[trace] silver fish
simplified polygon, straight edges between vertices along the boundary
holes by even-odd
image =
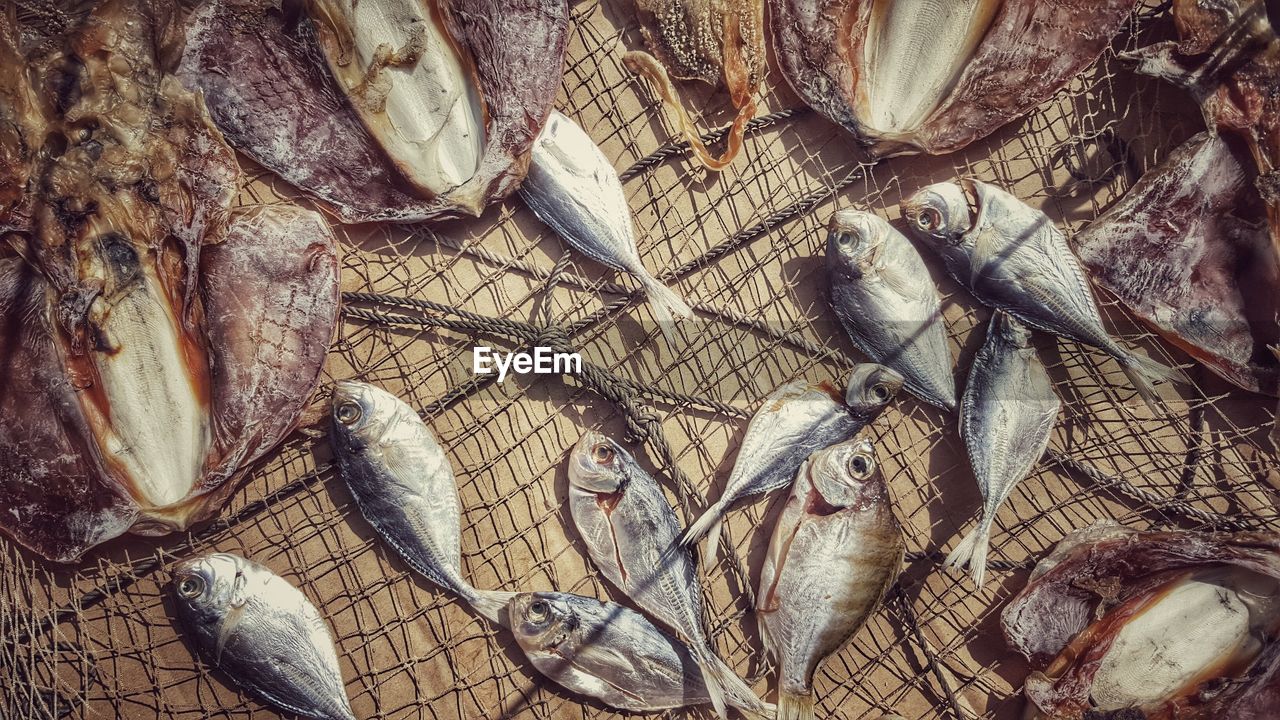
[[[560,112],[554,111],[533,146],[529,171],[520,189],[521,196],[535,215],[575,249],[608,267],[632,274],[640,283],[650,299],[655,317],[667,332],[676,319],[693,318],[693,311],[681,297],[658,281],[643,265],[638,252],[631,212],[618,174],[603,153],[582,128]]]
[[[978,526],[963,538],[944,562],[950,569],[968,566],[975,585],[982,586],[985,575],[990,530],[997,511],[1016,485],[1026,477],[1045,452],[1061,403],[1031,341],[1031,332],[1006,312],[996,311],[991,319],[984,344],[975,357],[961,405],[960,429],[984,502]]]
[[[695,565],[688,552],[674,547],[680,526],[658,483],[619,445],[596,431],[587,431],[575,447],[569,462],[569,502],[571,515],[593,561],[606,578],[644,610],[680,635],[700,668],[712,703],[721,717],[725,717],[725,697],[751,694],[751,689],[716,656],[703,629],[703,595]]]
[[[201,657],[225,672],[238,686],[278,708],[312,720],[355,720],[344,687],[332,636],[316,607],[296,588],[264,566],[233,554],[212,553],[178,562],[172,573],[177,615]]]
[[[801,379],[782,385],[767,397],[750,421],[724,492],[684,533],[679,543],[688,546],[708,537],[705,558],[714,558],[717,552],[724,515],[732,505],[745,498],[785,487],[791,483],[797,470],[808,456],[815,451],[851,437],[872,420],[896,397],[904,381],[898,373],[881,365],[867,363],[856,366],[846,391],[846,408],[829,382],[811,384]]]
[[[1148,407],[1160,411],[1153,382],[1181,378],[1178,372],[1127,350],[1108,334],[1083,270],[1067,245],[1063,234],[1044,213],[1028,206],[1004,190],[976,180],[965,179],[958,182],[938,183],[919,190],[903,203],[903,211],[916,233],[940,254],[950,274],[983,304],[1005,311],[1031,327],[1095,347],[1115,358]]]
[[[843,647],[872,614],[899,573],[905,550],[901,529],[892,512],[890,499],[870,441],[858,438],[815,452],[799,470],[793,490],[776,524],[762,570],[757,613],[766,650],[778,663],[778,720],[810,720],[814,717],[813,678],[823,660]]]
[[[338,468],[364,517],[379,534],[414,570],[445,590],[464,600],[489,621],[500,624],[505,615],[503,610],[513,593],[477,590],[461,575],[460,508],[453,470],[446,455],[427,426],[410,406],[387,392],[366,383],[346,380],[337,382],[333,396],[331,436]]]
[[[924,401],[947,410],[955,410],[956,392],[951,367],[951,357],[937,291],[921,256],[912,243],[885,220],[870,212],[843,210],[835,214],[830,221],[826,252],[833,310],[855,346],[874,361],[894,369],[904,378],[907,389]]]
[[[650,712],[709,703],[711,699],[697,665],[686,646],[635,611],[618,604],[567,593],[541,592],[516,595],[508,607],[510,628],[527,658],[540,672],[571,691],[600,700],[612,708],[636,712]],[[772,718],[776,709],[753,694],[739,695],[730,686],[725,697],[728,704],[753,717]]]

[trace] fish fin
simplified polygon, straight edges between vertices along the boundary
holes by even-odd
[[[968,566],[970,574],[976,586],[980,589],[984,583],[989,547],[990,523],[983,519],[976,528],[966,535],[944,561],[944,565],[949,569],[958,570]]]
[[[723,679],[724,670],[713,653],[709,650],[704,650],[704,654],[710,656],[703,659],[697,660],[711,702],[720,720],[727,720],[726,700]]]
[[[636,276],[644,289],[649,301],[656,320],[668,339],[674,339],[674,328],[676,320],[688,320],[694,318],[693,310],[682,297],[663,284],[646,272],[639,272]]]
[[[687,528],[678,541],[679,546],[690,547],[695,545],[710,533],[718,534],[723,513],[725,508],[720,500],[710,506]],[[714,546],[704,557],[704,561],[714,559]]]
[[[777,660],[779,648],[760,610],[756,614],[757,625],[762,642],[763,648],[767,656]]]
[[[473,595],[467,597],[468,602],[475,611],[491,622],[503,627],[509,627],[509,621],[505,611],[509,602],[517,593],[512,592],[475,590]]]
[[[1158,381],[1165,381],[1187,383],[1187,378],[1181,370],[1169,367],[1143,356],[1128,353],[1122,359],[1122,369],[1144,402],[1154,413],[1162,414],[1164,409],[1163,404],[1155,392],[1154,384]]]
[[[790,693],[786,691],[781,691],[778,700],[778,707],[777,720],[815,720],[814,700],[812,694],[808,693],[801,695]]]
[[[776,714],[776,707],[769,703],[764,702],[726,663],[716,657],[715,661],[719,666],[722,677],[732,679],[724,684],[726,702],[728,706],[736,708],[745,716],[772,720]]]

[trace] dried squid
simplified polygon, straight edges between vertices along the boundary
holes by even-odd
[[[479,214],[486,204],[511,194],[527,172],[530,149],[550,111],[561,80],[568,16],[566,0],[520,0],[516,2],[437,0],[209,0],[191,16],[179,75],[192,87],[202,90],[213,118],[232,145],[324,205],[344,222],[391,220],[405,221]]]
[[[1273,533],[1210,534],[1181,531],[1140,533],[1103,522],[1069,535],[1033,572],[1031,581],[1002,612],[1002,628],[1011,646],[1026,656],[1034,669],[1025,684],[1029,718],[1041,720],[1081,720],[1085,718],[1141,718],[1145,720],[1258,720],[1271,717],[1280,689],[1280,537]]]
[[[628,68],[649,80],[665,104],[673,110],[685,139],[689,142],[698,160],[708,169],[719,170],[728,166],[741,149],[745,125],[755,116],[756,106],[753,96],[762,81],[766,66],[763,32],[764,22],[764,0],[635,0],[643,34],[652,54],[637,50],[627,53],[623,60]],[[728,135],[725,152],[719,158],[712,155],[700,138],[697,128],[678,98],[671,76],[683,80],[698,80],[714,87],[723,82],[737,111]]]
[[[807,104],[851,133],[877,156],[922,152],[940,154],[957,150],[1022,116],[1054,94],[1100,55],[1135,6],[1135,0],[924,0],[771,0],[771,26],[777,62],[788,83]]]
[[[211,122],[201,101],[165,70],[175,35],[166,3],[107,0],[67,34],[26,57],[16,45],[17,28],[0,31],[0,52],[13,72],[3,73],[5,128],[0,134],[0,157],[9,181],[0,223],[8,232],[0,259],[0,505],[8,509],[0,526],[19,543],[52,560],[73,561],[95,545],[130,530],[147,535],[180,530],[212,513],[235,487],[233,480],[295,427],[316,384],[338,315],[336,241],[318,214],[292,206],[231,208],[241,176],[233,152]]]

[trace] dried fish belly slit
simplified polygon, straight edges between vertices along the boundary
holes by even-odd
[[[22,59],[26,71],[10,77],[20,96],[35,95],[37,88],[60,87],[56,102],[23,105],[22,133],[4,136],[5,152],[26,159],[22,197],[0,219],[11,233],[0,255],[0,324],[4,329],[4,384],[11,390],[0,401],[0,502],[17,510],[2,527],[21,544],[52,560],[73,561],[91,547],[128,531],[158,534],[186,528],[217,510],[247,466],[275,446],[295,427],[315,386],[338,317],[336,240],[321,216],[296,207],[230,207],[240,176],[233,153],[210,122],[199,99],[164,71],[156,57],[172,18],[156,3],[104,2],[55,44],[58,49]],[[11,43],[4,53],[21,57]]]
[[[1280,537],[1270,533],[1203,534],[1184,531],[1142,533],[1100,523],[1067,537],[1038,567],[1028,585],[1002,613],[1002,624],[1009,643],[1029,658],[1035,670],[1026,682],[1029,717],[1044,720],[1074,720],[1095,715],[1127,717],[1129,712],[1148,719],[1264,718],[1274,710],[1274,677],[1280,669]]]
[[[810,106],[851,133],[877,156],[919,152],[937,154],[955,151],[1023,115],[1048,98],[1099,56],[1135,6],[1135,0],[1107,0],[1081,3],[1058,0],[926,0],[922,2],[895,2],[891,0],[770,0],[772,36],[779,67],[790,85]]]

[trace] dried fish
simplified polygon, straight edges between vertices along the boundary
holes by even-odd
[[[1045,331],[1097,348],[1115,358],[1143,400],[1156,412],[1159,408],[1153,382],[1181,378],[1178,372],[1127,350],[1107,333],[1086,277],[1061,232],[1046,215],[999,188],[976,180],[967,179],[957,182],[932,184],[918,191],[903,203],[903,211],[916,233],[940,254],[951,276],[985,305],[1003,310],[1034,329]]]
[[[213,553],[178,562],[172,573],[177,616],[202,659],[224,671],[233,682],[257,697],[285,711],[312,720],[356,720],[345,692],[332,636],[316,607],[296,588],[264,566],[233,554]]]
[[[907,389],[922,400],[950,411],[956,408],[956,391],[951,369],[951,357],[937,291],[925,263],[909,240],[882,218],[872,213],[843,209],[830,220],[826,251],[832,308],[854,344],[872,360],[892,368],[903,377]]]
[[[683,299],[663,285],[644,267],[638,254],[631,212],[618,175],[600,149],[578,125],[558,111],[553,112],[533,148],[529,172],[521,188],[521,196],[534,213],[576,250],[609,267],[630,273],[641,283],[650,299],[656,319],[668,333],[675,319],[693,318],[693,311]]]
[[[1134,8],[1135,0],[1100,0],[1093,2],[1069,2],[1062,0],[929,0],[911,3],[875,0],[771,0],[770,13],[775,56],[784,77],[805,103],[850,132],[878,157],[917,152],[940,154],[958,150],[1022,116],[1052,96],[1100,55]]]
[[[765,648],[778,662],[778,720],[812,720],[814,716],[813,679],[819,664],[846,644],[871,615],[899,574],[905,550],[901,529],[891,511],[891,501],[871,443],[862,437],[820,450],[808,458],[798,472],[792,493],[776,523],[761,574],[758,615]]]
[[[568,18],[566,0],[526,0],[517,3],[447,0],[310,0],[304,5],[276,0],[209,0],[190,17],[179,76],[191,87],[201,89],[215,121],[233,145],[294,186],[322,202],[344,222],[405,221],[479,214],[485,205],[512,193],[527,171],[530,148],[550,110],[561,79]]]
[[[1026,681],[1027,716],[1034,720],[1079,720],[1096,717],[1154,720],[1260,720],[1273,714],[1280,687],[1280,537],[1272,533],[1207,534],[1182,531],[1140,533],[1103,522],[1070,535],[1038,565],[1029,583],[1002,612],[1002,625],[1009,644],[1029,659],[1034,670]]]
[[[1026,477],[1045,452],[1061,403],[1031,341],[1031,331],[1003,311],[996,311],[991,318],[984,344],[975,357],[961,405],[960,429],[984,502],[978,526],[963,538],[946,560],[946,565],[953,568],[969,566],[974,583],[980,587],[984,581],[991,527],[997,511],[1018,483]]]
[[[1244,140],[1257,172],[1251,181],[1267,207],[1273,256],[1280,256],[1280,38],[1272,24],[1279,15],[1273,7],[1269,21],[1267,4],[1260,0],[1232,0],[1210,3],[1199,0],[1177,0],[1171,4],[1179,41],[1165,41],[1126,55],[1137,62],[1137,71],[1165,79],[1187,89],[1201,106],[1208,127]]]
[[[1276,290],[1280,267],[1271,246],[1260,198],[1252,185],[1253,170],[1233,140],[1202,132],[1179,147],[1157,168],[1148,172],[1114,205],[1070,241],[1090,277],[1127,306],[1141,320],[1217,374],[1246,390],[1276,394],[1280,365],[1267,347],[1280,342],[1279,305]]]
[[[825,382],[814,384],[799,379],[783,385],[767,396],[750,421],[731,474],[721,498],[703,512],[681,537],[681,546],[691,546],[707,536],[706,558],[714,558],[718,548],[723,518],[730,507],[743,499],[785,487],[794,479],[796,470],[811,453],[852,436],[876,418],[896,397],[903,384],[902,376],[883,366],[868,363],[855,366],[846,393],[846,405],[842,404],[834,387]]]
[[[524,654],[540,672],[571,691],[600,700],[611,708],[636,712],[652,712],[709,703],[711,699],[694,658],[684,644],[662,630],[640,614],[622,605],[567,593],[543,592],[517,595],[509,605],[511,629]],[[772,718],[776,709],[753,694],[739,695],[727,686],[725,702],[751,717]]]
[[[674,547],[679,531],[677,518],[656,481],[619,445],[597,432],[587,431],[575,446],[569,463],[569,510],[594,562],[607,579],[645,611],[681,635],[701,672],[711,701],[720,717],[725,717],[726,696],[751,696],[750,688],[716,656],[703,629],[703,594],[694,563],[688,552]]]
[[[185,529],[220,507],[247,466],[280,442],[296,426],[315,387],[338,316],[336,240],[320,215],[293,206],[231,208],[240,175],[234,156],[194,95],[163,69],[159,58],[172,34],[168,4],[111,0],[95,7],[66,37],[53,40],[8,79],[11,95],[30,98],[37,88],[49,101],[10,109],[21,118],[0,141],[10,143],[0,156],[22,158],[14,167],[29,178],[0,221],[12,231],[0,253],[0,387],[0,502],[12,509],[2,527],[20,543],[50,559],[72,562],[93,546],[129,530],[152,535]]]
[[[720,170],[728,166],[740,151],[746,125],[756,114],[755,95],[766,71],[766,58],[764,46],[764,0],[635,0],[643,34],[653,55],[642,51],[628,52],[623,60],[631,71],[648,79],[662,100],[675,114],[682,133],[699,161],[708,169]],[[671,76],[683,80],[699,80],[713,86],[724,83],[738,112],[729,130],[725,152],[719,157],[713,156],[702,141],[695,125],[677,96]]]
[[[384,390],[365,383],[343,380],[335,384],[332,411],[332,438],[339,471],[355,499],[362,515],[413,569],[438,586],[460,598],[493,623],[501,623],[505,618],[504,608],[513,593],[477,590],[461,574],[460,531],[461,514],[452,465],[428,427],[409,405]]]

